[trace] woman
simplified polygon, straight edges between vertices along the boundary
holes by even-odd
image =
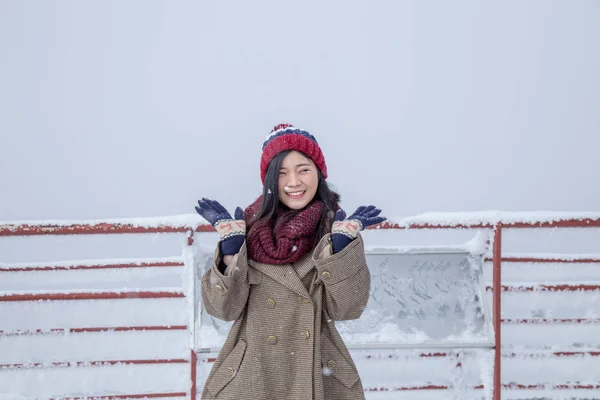
[[[221,351],[208,376],[201,399],[262,400],[345,400],[364,399],[363,387],[350,354],[334,325],[334,321],[358,319],[369,301],[370,275],[359,230],[386,220],[374,206],[360,207],[348,218],[338,206],[340,196],[328,188],[326,162],[314,136],[287,124],[276,125],[264,143],[260,166],[263,194],[243,212],[238,206],[233,217],[217,202],[205,198],[198,202],[197,212],[215,227],[220,236],[213,267],[203,275],[201,288],[203,304],[209,314],[224,321],[235,321]]]

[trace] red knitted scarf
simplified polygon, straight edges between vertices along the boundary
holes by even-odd
[[[263,224],[259,222],[247,233],[246,242],[249,258],[262,263],[280,265],[298,261],[312,249],[315,243],[318,225],[320,221],[324,204],[320,201],[314,201],[275,230],[276,223],[272,221]],[[244,210],[244,217],[246,222],[259,211],[262,199],[262,195],[254,203]],[[277,219],[283,214],[284,210],[280,209],[276,215]]]

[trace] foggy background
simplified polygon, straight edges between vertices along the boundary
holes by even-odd
[[[600,1],[304,1],[300,2],[114,1],[6,1],[0,1],[0,220],[77,219],[154,216],[193,213],[196,199],[204,196],[220,200],[229,208],[248,205],[260,192],[259,163],[262,142],[276,123],[289,122],[314,134],[322,147],[330,173],[329,180],[343,195],[343,206],[351,211],[358,205],[375,202],[389,216],[406,216],[429,211],[525,210],[596,211],[600,204],[598,153],[600,142]]]

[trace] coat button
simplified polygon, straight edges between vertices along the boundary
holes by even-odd
[[[323,271],[321,275],[322,277],[322,279],[329,279],[331,276],[330,272],[326,271]]]
[[[268,344],[275,345],[277,342],[277,337],[273,335],[269,335],[271,336],[268,336]]]
[[[228,369],[227,367],[227,373],[228,377],[233,378],[236,374],[236,372],[234,368],[229,367]]]
[[[224,290],[223,286],[219,285],[221,284],[217,284],[216,283],[215,288],[218,292],[223,292]]]
[[[329,360],[327,363],[327,367],[331,370],[333,370],[335,368],[336,364],[337,363],[333,360]]]
[[[275,300],[271,298],[267,299],[267,302],[270,308],[275,308],[276,304]]]
[[[308,339],[310,338],[310,333],[307,329],[306,331],[305,329],[304,334],[307,340]]]

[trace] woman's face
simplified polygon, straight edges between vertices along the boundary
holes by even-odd
[[[317,168],[313,161],[297,151],[291,151],[283,160],[279,173],[278,190],[279,200],[284,204],[291,209],[298,210],[304,208],[314,197],[317,191],[318,185],[318,175]]]

